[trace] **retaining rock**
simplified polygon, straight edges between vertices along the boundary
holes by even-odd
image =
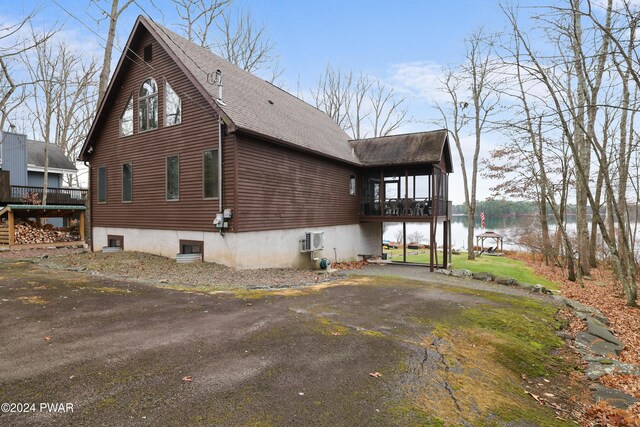
[[[472,278],[476,280],[485,281],[493,281],[495,277],[493,274],[486,272],[480,272],[478,273],[472,273]]]

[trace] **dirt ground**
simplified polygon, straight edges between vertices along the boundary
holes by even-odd
[[[505,300],[477,292],[459,292],[447,287],[371,277],[358,277],[298,290],[194,293],[74,272],[49,270],[28,261],[4,260],[0,264],[0,402],[14,405],[0,415],[0,425],[433,425],[458,424],[473,411],[490,425],[556,425],[532,421],[532,411],[550,421],[557,415],[540,406],[515,386],[513,400],[519,412],[506,414],[505,409],[484,411],[481,406],[466,405],[455,383],[445,380],[461,372],[448,357],[461,357],[449,352],[441,332],[442,319],[456,318],[471,307],[501,306]],[[418,404],[426,392],[456,403],[448,424]],[[512,378],[501,378],[507,387],[514,386]],[[52,410],[52,403],[64,404]]]

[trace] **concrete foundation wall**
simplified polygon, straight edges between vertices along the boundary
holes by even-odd
[[[292,229],[238,233],[227,233],[223,236],[216,232],[195,232],[189,231],[99,227],[93,228],[94,249],[98,251],[107,244],[107,235],[124,235],[124,248],[128,251],[137,251],[172,257],[179,253],[179,240],[204,241],[204,261],[217,263],[240,269],[253,268],[276,268],[280,267],[307,268],[315,268],[318,264],[312,261],[310,253],[300,253],[300,242],[306,231],[324,231],[324,250],[315,253],[315,257],[328,259],[332,261],[344,261],[357,260],[359,254],[381,255],[381,241],[382,237],[380,224],[355,224],[339,226],[321,227],[311,229]]]

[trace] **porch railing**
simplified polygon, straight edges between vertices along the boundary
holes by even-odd
[[[48,188],[46,193],[47,197],[47,205],[86,205],[87,190],[75,188]],[[44,191],[43,187],[19,186],[11,186],[10,195],[4,195],[0,197],[0,201],[6,204],[10,203],[15,204],[31,204],[38,205],[42,204]]]
[[[391,199],[387,199],[381,204],[380,200],[370,199],[363,199],[361,203],[361,215],[368,216],[378,216],[401,217],[413,216],[417,217],[448,216],[450,208],[451,202],[443,199],[418,198],[414,199],[410,198]]]

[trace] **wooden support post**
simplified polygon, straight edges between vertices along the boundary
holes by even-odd
[[[432,219],[429,224],[430,224],[430,272],[434,272],[434,238],[433,240],[434,234],[434,223]]]
[[[82,241],[84,242],[85,240],[85,211],[80,211],[79,226],[80,236]]]
[[[452,222],[449,218],[447,227],[448,231],[448,238],[449,258],[449,262],[452,266],[452,239],[451,226]],[[448,264],[447,267],[448,269]]]
[[[15,237],[14,216],[14,212],[10,210],[8,213],[8,221],[9,241],[9,246],[14,245],[15,241]]]
[[[380,174],[380,188],[379,192],[380,202],[380,211],[381,215],[385,215],[385,208],[386,204],[385,202],[386,196],[385,191],[386,193],[386,190],[384,182],[384,172],[382,168],[381,167]]]
[[[448,225],[447,227],[448,221],[444,221],[443,226],[443,268],[447,269],[448,255]]]
[[[403,262],[406,263],[406,251],[407,245],[406,226],[406,222],[404,222],[402,223],[403,231]]]

